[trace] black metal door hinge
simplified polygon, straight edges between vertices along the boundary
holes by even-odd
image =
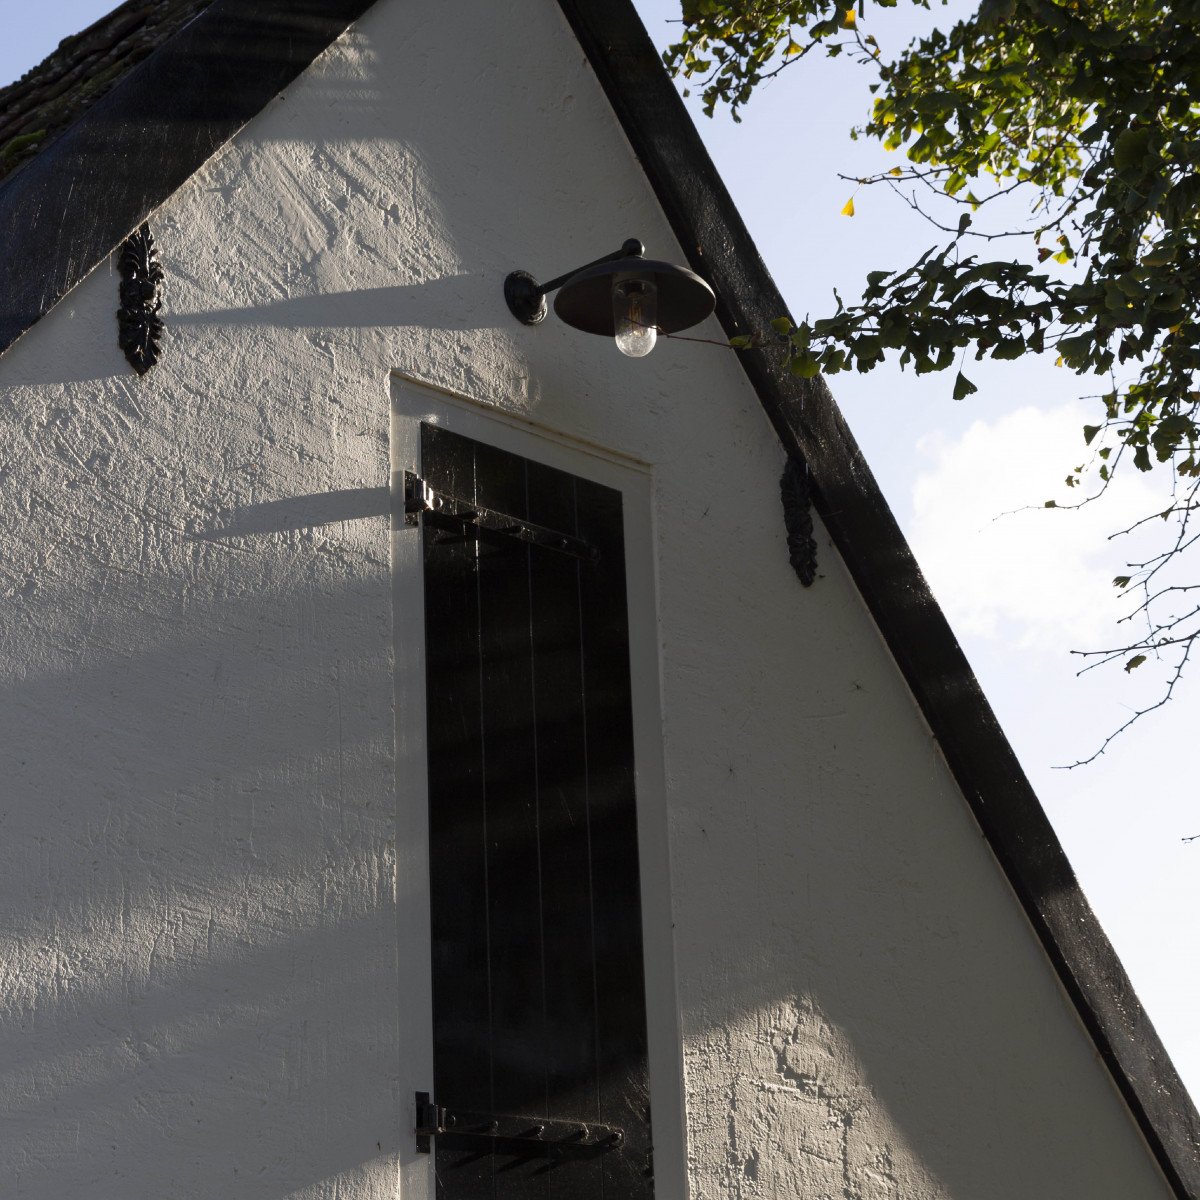
[[[439,493],[423,479],[409,472],[404,473],[404,509],[406,525],[417,526],[422,519],[435,528],[448,531],[459,536],[439,539],[446,542],[471,539],[503,544],[515,540],[591,562],[599,560],[598,549],[582,539],[448,495]]]
[[[474,1150],[484,1153],[505,1154],[528,1158],[568,1158],[591,1157],[617,1149],[624,1143],[624,1132],[617,1128],[588,1122],[552,1120],[544,1118],[489,1114],[452,1109],[432,1103],[428,1092],[417,1092],[415,1134],[418,1153],[430,1153],[432,1138],[438,1137],[445,1148]]]

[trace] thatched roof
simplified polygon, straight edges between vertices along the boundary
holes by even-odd
[[[12,84],[0,89],[0,181],[12,173],[62,132],[127,73],[184,24],[206,7],[212,0],[128,0],[88,28],[63,40],[54,52]]]

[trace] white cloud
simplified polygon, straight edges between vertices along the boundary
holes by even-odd
[[[1155,492],[1149,480],[1130,470],[1102,500],[1078,510],[1043,508],[1046,499],[1067,503],[1080,498],[1081,490],[1065,488],[1065,475],[1087,457],[1081,430],[1096,414],[1076,401],[1043,411],[1029,406],[970,426],[959,438],[933,434],[918,441],[917,454],[926,460],[913,485],[913,518],[908,533],[913,549],[952,625],[962,634],[998,639],[1029,649],[1091,648],[1114,641],[1114,623],[1124,610],[1111,578],[1122,572],[1131,547],[1106,540],[1112,532],[1155,510]]]

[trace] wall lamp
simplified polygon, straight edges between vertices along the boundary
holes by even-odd
[[[629,357],[643,357],[654,348],[659,332],[671,334],[695,325],[711,314],[717,301],[711,287],[694,272],[667,262],[645,259],[642,242],[631,238],[617,251],[541,285],[526,271],[514,271],[505,278],[504,295],[512,314],[527,325],[538,325],[547,315],[546,295],[557,290],[553,308],[562,321],[582,331],[615,338],[618,349]]]

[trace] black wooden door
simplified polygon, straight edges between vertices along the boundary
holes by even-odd
[[[585,1144],[597,1141],[596,1127],[622,1131],[601,1146],[548,1156],[535,1145],[435,1136],[437,1197],[447,1200],[517,1197],[623,1200],[653,1196],[621,493],[427,424],[421,431],[422,476],[433,490],[577,538],[595,547],[594,561],[495,534],[486,541],[424,523],[434,1030],[434,1101],[454,1120],[455,1111],[493,1116],[504,1130],[542,1125],[556,1143],[577,1123]]]

